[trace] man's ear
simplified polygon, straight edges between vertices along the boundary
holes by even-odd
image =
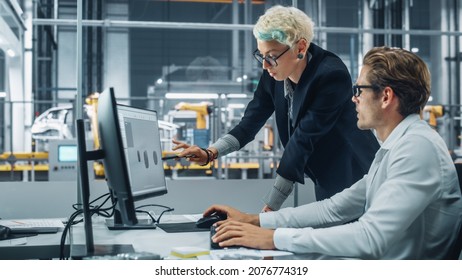
[[[391,87],[385,87],[383,91],[382,91],[383,93],[381,98],[382,104],[382,108],[384,108],[384,109],[395,104],[397,105],[398,103],[397,97],[394,91]]]

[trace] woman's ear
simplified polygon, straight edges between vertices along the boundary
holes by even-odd
[[[308,43],[306,39],[303,38],[299,40],[297,44],[297,53],[299,54],[303,54],[304,56],[308,50]]]

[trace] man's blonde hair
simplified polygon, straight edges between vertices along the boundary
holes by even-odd
[[[313,33],[314,23],[304,12],[294,7],[284,7],[280,5],[276,5],[267,10],[264,15],[261,15],[254,27],[253,32],[254,35],[257,40],[268,41],[275,40],[280,43],[291,47],[302,38],[307,40],[310,44],[314,36]]]

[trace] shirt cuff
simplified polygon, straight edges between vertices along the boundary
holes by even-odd
[[[292,191],[293,189],[293,182],[282,177],[278,175],[277,176],[273,188],[267,193],[263,199],[263,202],[270,208],[275,211],[275,210],[279,210],[284,201],[285,201]]]
[[[218,156],[223,156],[240,149],[240,144],[238,140],[233,136],[229,134],[227,134],[222,137],[218,139],[215,143],[213,143],[210,147],[216,148],[218,152]]]
[[[265,228],[271,229],[275,229],[273,237],[273,241],[275,245],[276,249],[281,250],[289,250],[289,251],[293,249],[292,230],[295,229],[285,228],[277,228],[276,213],[274,212],[266,212],[264,213],[260,213],[259,216],[260,227]]]
[[[280,228],[275,230],[273,237],[273,241],[276,248],[276,249],[281,250],[290,251],[294,252],[294,242],[292,238],[294,229],[284,228]]]
[[[276,218],[275,212],[265,212],[259,214],[259,221],[260,227],[265,228],[271,229],[275,229],[277,227]]]

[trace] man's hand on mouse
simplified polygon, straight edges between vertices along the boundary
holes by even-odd
[[[203,216],[208,216],[214,213],[222,214],[226,214],[227,216],[227,220],[233,220],[246,223],[252,224],[256,226],[259,226],[259,216],[257,215],[253,215],[244,213],[232,207],[223,205],[212,205],[204,211]]]
[[[216,233],[212,238],[212,241],[221,247],[240,246],[261,249],[275,249],[275,245],[273,240],[274,230],[262,228],[251,224],[228,219],[228,220],[217,222]]]

